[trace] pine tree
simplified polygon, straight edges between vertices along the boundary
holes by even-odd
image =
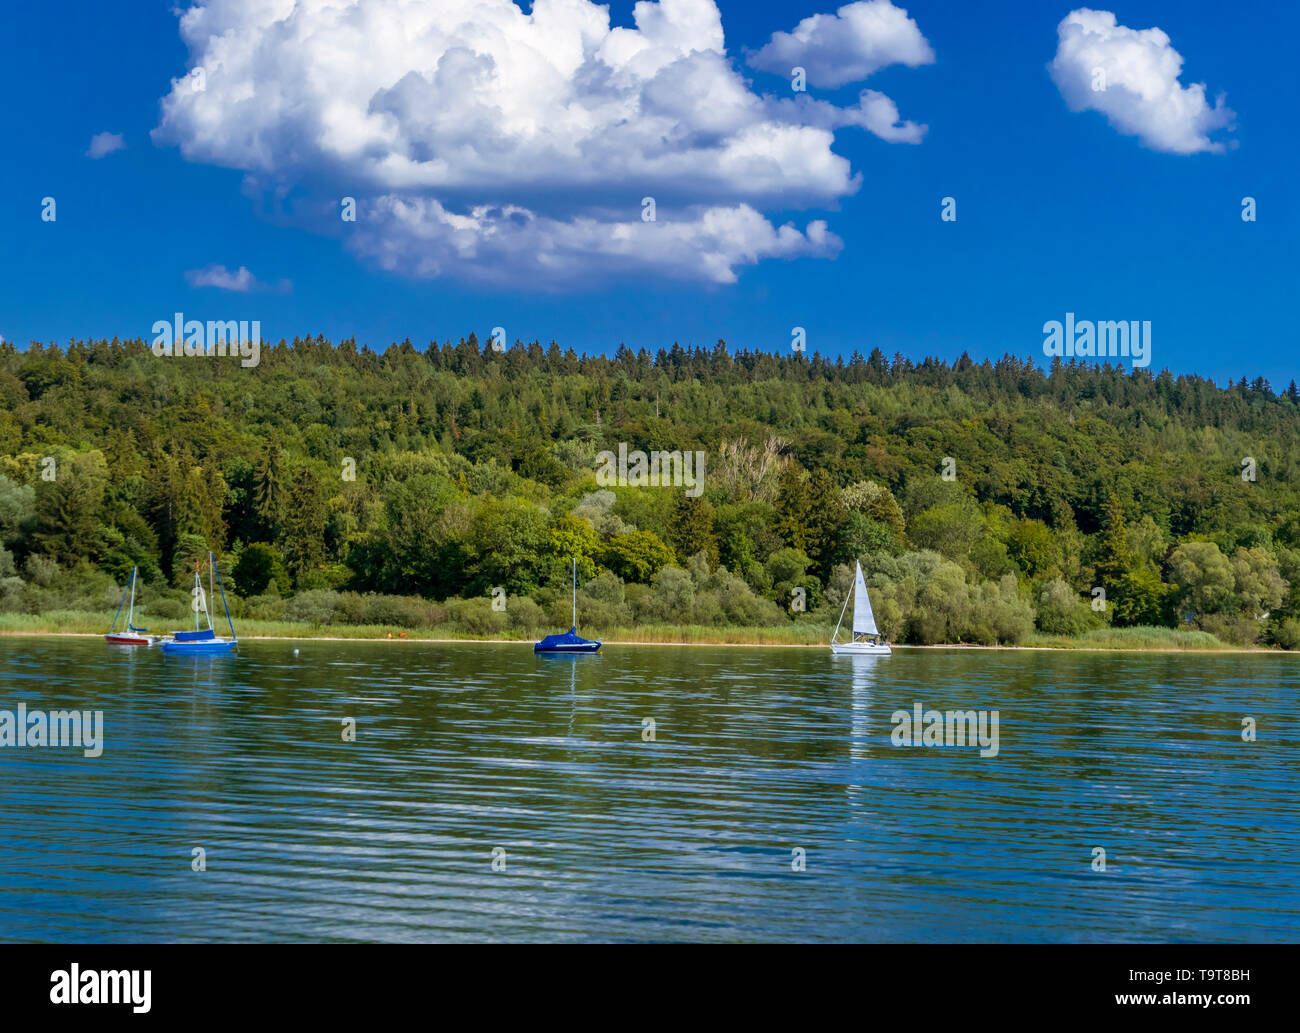
[[[711,566],[716,567],[719,561],[719,550],[714,528],[715,515],[712,505],[703,497],[692,498],[683,493],[677,500],[670,521],[668,538],[680,565],[684,566],[690,558],[700,552],[704,552]]]
[[[826,558],[835,539],[836,532],[847,514],[839,494],[826,470],[818,469],[811,476],[808,483],[808,543],[805,551],[814,562],[819,562]]]
[[[310,571],[318,569],[325,561],[324,538],[326,520],[325,499],[319,480],[310,467],[300,467],[294,474],[286,503],[283,521],[285,534],[282,550],[287,568],[299,584]]]
[[[273,433],[267,441],[257,466],[255,478],[255,491],[256,509],[264,539],[269,542],[275,542],[281,534],[285,508],[284,487],[283,455],[277,438]]]
[[[811,502],[806,472],[796,462],[789,462],[780,478],[776,507],[778,514],[778,531],[790,547],[808,552],[811,535],[809,524]]]
[[[1127,536],[1126,524],[1123,509],[1116,495],[1111,492],[1103,508],[1103,524],[1097,568],[1097,573],[1102,585],[1109,590],[1119,584],[1132,565]]]

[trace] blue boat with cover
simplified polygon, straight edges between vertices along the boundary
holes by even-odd
[[[233,652],[237,641],[220,577],[215,565],[215,558],[210,551],[210,590],[208,596],[204,595],[199,573],[196,568],[192,605],[195,615],[195,631],[178,631],[162,643],[163,653],[169,655],[219,655]],[[212,581],[215,577],[215,586],[220,593],[231,634],[229,638],[216,636],[208,610],[207,600],[211,594]],[[204,614],[208,624],[207,629],[199,629],[199,613]]]
[[[601,648],[602,642],[584,639],[576,633],[576,556],[573,561],[573,624],[568,632],[546,636],[534,646],[534,653],[551,654],[595,653]]]

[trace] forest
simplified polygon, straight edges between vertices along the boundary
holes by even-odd
[[[419,349],[408,340],[380,351],[315,336],[264,344],[256,368],[209,357],[155,358],[145,340],[71,341],[67,346],[0,343],[0,615],[111,614],[135,566],[147,616],[164,624],[188,619],[193,570],[215,552],[236,620],[522,638],[570,626],[570,557],[577,557],[579,623],[586,632],[646,628],[802,630],[808,642],[830,633],[843,604],[855,560],[862,561],[882,631],[895,642],[1008,644],[1122,628],[1172,628],[1235,645],[1300,647],[1300,395],[1293,380],[1280,395],[1262,378],[1221,387],[1206,379],[1058,360],[1045,369],[1024,358],[916,362],[875,348],[847,359],[711,347],[587,355],[534,341],[497,351],[471,336]],[[598,453],[625,448],[706,454],[702,489],[598,484]]]

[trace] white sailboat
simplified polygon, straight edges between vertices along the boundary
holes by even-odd
[[[831,651],[836,654],[867,655],[889,655],[891,651],[889,644],[884,642],[876,623],[860,562],[856,564],[855,579],[850,595],[846,600],[830,644]],[[835,641],[843,621],[844,614],[848,608],[849,598],[853,600],[852,631],[851,640],[845,644]]]

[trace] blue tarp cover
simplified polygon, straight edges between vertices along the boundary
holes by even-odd
[[[570,648],[583,645],[600,646],[599,642],[592,640],[588,640],[576,634],[576,628],[572,628],[566,633],[546,636],[539,642],[535,644],[535,651]]]
[[[175,640],[179,642],[203,641],[215,638],[215,633],[212,629],[200,630],[202,631],[186,632],[177,631],[174,635]]]

